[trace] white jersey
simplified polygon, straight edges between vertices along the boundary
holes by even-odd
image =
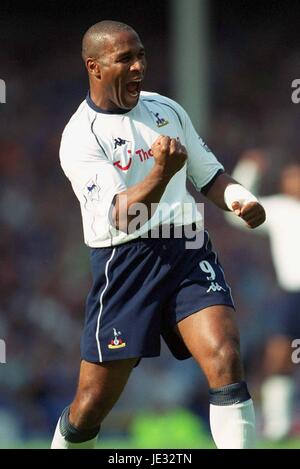
[[[253,233],[270,235],[271,253],[278,282],[282,289],[289,291],[300,291],[300,249],[299,245],[300,235],[300,201],[294,198],[284,194],[277,194],[272,196],[260,197],[259,201],[264,206],[266,213],[266,222],[254,230]],[[257,188],[259,177],[255,162],[254,164],[250,161],[241,161],[234,170],[233,177],[250,190]],[[229,222],[239,227],[248,229],[242,220],[230,213],[225,214]]]
[[[186,112],[174,101],[155,93],[142,92],[137,105],[129,112],[115,113],[103,112],[92,102],[89,96],[81,104],[64,129],[60,149],[60,157],[61,165],[73,188],[81,207],[85,243],[91,247],[105,247],[120,244],[142,235],[161,224],[187,225],[196,222],[199,228],[202,224],[202,217],[193,198],[186,189],[186,178],[189,178],[197,190],[201,190],[223,167],[197,134]],[[181,143],[187,147],[188,159],[184,167],[174,175],[166,187],[157,209],[149,220],[140,229],[129,235],[113,228],[109,217],[111,204],[115,195],[140,182],[147,176],[154,164],[151,146],[160,135],[167,135],[173,138],[179,137]]]

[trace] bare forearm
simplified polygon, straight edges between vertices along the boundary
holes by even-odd
[[[243,219],[249,228],[255,228],[261,225],[265,221],[266,217],[265,211],[263,207],[259,202],[255,196],[242,186],[234,179],[225,173],[222,173],[215,181],[208,191],[207,196],[212,202],[220,208],[226,211],[231,210],[239,217]]]
[[[139,208],[137,204],[143,204],[143,213],[147,214],[143,222],[144,224],[153,214],[151,211],[151,205],[159,202],[165,190],[167,185],[171,178],[171,174],[166,176],[163,168],[159,165],[155,165],[143,181],[129,188],[117,196],[115,201],[113,213],[113,218],[115,226],[122,231],[127,231],[127,228],[133,218],[136,216],[135,213]]]
[[[169,181],[184,165],[187,159],[187,153],[185,147],[180,143],[179,139],[171,138],[167,136],[159,136],[155,141],[151,148],[155,162],[154,166],[148,175],[139,183],[131,187],[117,196],[114,205],[112,212],[113,223],[117,229],[130,233],[135,231],[142,225],[151,218],[154,213],[153,204],[159,203]],[[133,226],[132,220],[137,221],[137,217],[139,226]]]
[[[214,183],[208,191],[206,195],[207,198],[220,208],[226,211],[230,210],[229,209],[226,204],[224,198],[224,194],[226,187],[230,184],[238,184],[237,181],[230,176],[226,173],[222,173],[217,178]]]

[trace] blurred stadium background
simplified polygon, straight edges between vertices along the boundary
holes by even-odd
[[[79,207],[58,163],[58,147],[63,127],[86,93],[88,84],[80,53],[81,36],[90,25],[102,19],[117,19],[132,25],[139,33],[146,47],[149,67],[144,89],[162,93],[180,101],[192,115],[200,133],[230,173],[242,151],[255,145],[272,149],[272,168],[264,182],[264,194],[275,191],[278,173],[287,158],[300,158],[300,106],[291,103],[291,82],[300,76],[300,3],[295,1],[242,1],[200,0],[139,1],[89,0],[82,2],[29,2],[18,8],[15,1],[2,1],[0,8],[0,76],[7,84],[7,103],[0,105],[0,253],[0,339],[5,340],[7,348],[7,364],[0,364],[0,447],[48,447],[59,414],[73,397],[78,373],[80,332],[83,324],[85,298],[90,284],[88,250],[83,244]],[[176,362],[163,345],[161,358],[143,360],[133,372],[123,396],[103,425],[101,447],[122,448],[213,448],[208,431],[208,389],[204,377],[192,361]],[[261,429],[259,388],[262,375],[261,362],[266,297],[276,294],[276,283],[270,256],[268,239],[253,237],[228,226],[219,210],[207,204],[205,210],[206,223],[233,289],[239,315],[243,351],[249,384],[257,409],[258,428]],[[291,438],[274,447],[300,447],[300,397],[299,393]],[[195,42],[185,50],[180,41],[182,37]],[[260,440],[260,448],[272,447],[269,443]],[[195,28],[185,26],[196,17]],[[296,369],[296,381],[300,383],[300,372]]]

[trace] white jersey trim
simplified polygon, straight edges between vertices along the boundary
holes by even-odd
[[[115,253],[116,249],[114,248],[110,258],[109,259],[106,264],[105,269],[106,284],[100,296],[100,307],[97,322],[96,335],[96,339],[99,357],[99,361],[101,362],[103,361],[99,336],[100,325],[100,321],[103,310],[103,300],[104,294],[108,287],[109,283],[108,271],[109,265],[113,258]]]

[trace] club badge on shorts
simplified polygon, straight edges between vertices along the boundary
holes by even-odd
[[[116,330],[117,329],[113,328],[114,337],[115,338],[111,340],[110,344],[108,344],[108,348],[111,349],[115,349],[122,348],[126,346],[126,343],[119,337],[121,334],[121,332]]]

